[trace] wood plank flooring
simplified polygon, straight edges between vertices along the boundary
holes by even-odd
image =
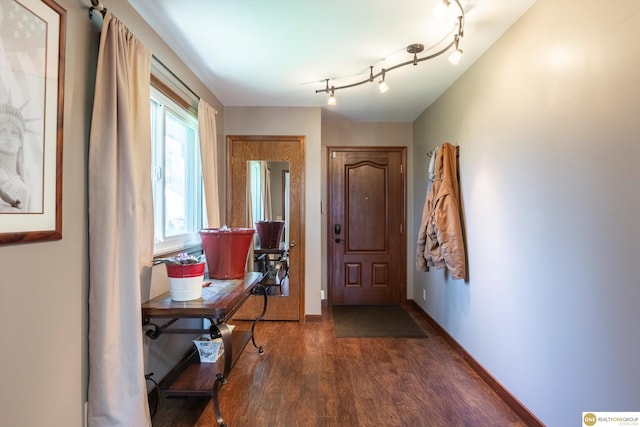
[[[310,323],[264,321],[256,325],[256,339],[266,352],[260,356],[249,343],[220,392],[222,416],[229,427],[284,427],[431,426],[525,426],[524,422],[499,398],[418,313],[416,307],[406,306],[408,310],[427,334],[429,338],[334,338],[331,310],[323,308],[323,321]],[[216,426],[211,403],[207,398],[162,399],[153,422],[154,427]],[[250,322],[235,322],[238,329],[250,329]]]

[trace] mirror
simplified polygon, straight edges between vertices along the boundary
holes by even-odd
[[[289,162],[282,161],[247,160],[247,190],[246,207],[248,221],[257,232],[254,236],[253,254],[254,262],[254,271],[259,271],[265,274],[264,284],[269,295],[289,296],[289,288],[288,272],[289,264],[289,199]]]
[[[247,210],[254,223],[260,221],[284,221],[283,242],[288,242],[289,194],[289,162],[285,161],[272,161],[250,160],[247,162],[249,182],[248,189],[250,195],[247,199]],[[255,243],[259,246],[259,241]]]

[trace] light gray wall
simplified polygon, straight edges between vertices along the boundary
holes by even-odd
[[[305,315],[321,315],[321,302],[320,298],[321,278],[324,274],[317,259],[317,253],[312,249],[320,246],[320,207],[321,201],[319,196],[321,183],[320,164],[321,112],[320,108],[314,107],[226,107],[224,126],[226,135],[305,135],[305,216],[304,220],[305,234]],[[221,191],[221,195],[227,194]]]
[[[413,212],[411,208],[411,196],[413,192],[413,177],[412,173],[413,163],[413,128],[410,122],[353,122],[328,120],[322,122],[322,153],[321,157],[322,167],[322,195],[323,201],[327,200],[328,193],[327,186],[327,147],[358,146],[378,147],[383,146],[398,146],[407,148],[407,191],[408,198],[407,205],[407,252],[408,256],[407,281],[407,288],[408,298],[412,298],[412,290],[414,257],[409,254],[414,254],[415,238],[415,232],[413,226]],[[327,291],[327,206],[326,201],[323,205],[322,226],[322,266],[323,276],[322,289]]]
[[[447,141],[460,145],[460,182],[468,244],[469,282],[450,280],[441,270],[415,274],[414,293],[417,302],[483,366],[548,426],[579,425],[582,411],[637,411],[640,392],[639,280],[636,267],[640,250],[640,142],[640,1],[574,1],[540,0],[414,124],[416,162],[437,144]],[[415,164],[415,227],[419,222],[426,189],[426,168]],[[428,299],[421,298],[423,288]]]
[[[52,426],[81,426],[83,419],[83,405],[86,395],[87,365],[87,259],[86,182],[85,165],[90,116],[89,95],[93,88],[88,83],[96,67],[90,54],[93,50],[87,11],[78,8],[75,1],[59,0],[60,4],[67,10],[66,64],[65,68],[62,215],[62,241],[0,245],[0,342],[2,346],[0,353],[0,424],[10,426],[35,426],[45,424]]]
[[[640,249],[640,170],[635,166],[640,154],[638,117],[639,81],[640,4],[636,1],[574,1],[540,0],[502,39],[431,108],[414,123],[414,174],[414,231],[418,224],[426,189],[425,166],[417,163],[430,148],[446,140],[460,144],[461,183],[469,245],[470,282],[448,281],[442,272],[415,273],[414,294],[427,290],[427,302],[416,300],[500,381],[549,426],[575,425],[581,411],[636,410],[640,382],[637,302],[640,296],[634,265]],[[0,246],[0,343],[0,411],[3,425],[40,426],[45,413],[47,426],[82,426],[87,377],[87,277],[86,162],[97,39],[87,18],[88,1],[57,0],[67,11],[67,47],[65,81],[63,172],[63,237],[61,241]],[[108,6],[155,54],[218,110],[218,139],[223,145],[225,133],[248,133],[251,129],[238,121],[256,114],[238,110],[233,131],[224,132],[224,108],[123,0],[110,0]],[[277,127],[261,121],[257,133],[307,134],[307,180],[313,180],[309,195],[321,193],[321,163],[308,157],[320,155],[320,118],[307,118],[312,124],[293,129],[286,127],[286,112],[280,112]],[[320,201],[307,195],[307,245],[326,240],[313,230],[321,220]],[[320,313],[319,301],[308,294],[320,291],[320,279],[307,290],[307,314]],[[306,278],[321,277],[320,264],[307,262]],[[323,126],[322,144],[339,145]]]
[[[95,32],[87,13],[90,2],[82,0],[56,0],[67,12],[64,107],[62,231],[63,239],[59,241],[0,246],[0,340],[0,403],[1,425],[27,427],[45,425],[53,427],[77,427],[83,425],[88,373],[87,338],[88,284],[86,166],[99,32]],[[126,0],[109,0],[107,6],[157,56],[199,94],[218,110],[219,141],[222,138],[224,112],[220,103],[132,9]],[[157,282],[155,292],[160,292],[166,284],[166,278]]]
[[[90,70],[92,45],[89,35],[90,24],[85,11],[78,10],[73,1],[60,1],[61,5],[67,9],[67,34],[88,34],[83,37],[67,37],[65,83],[62,212],[62,240],[43,243],[0,245],[0,340],[2,347],[0,354],[0,412],[2,425],[25,426],[42,424],[45,413],[48,426],[81,426],[87,374],[87,307],[87,261],[85,174],[86,142],[89,129],[88,99],[91,89],[86,76],[95,73]],[[38,403],[38,410],[34,411],[34,403]]]

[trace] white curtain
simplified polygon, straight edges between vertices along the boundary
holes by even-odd
[[[266,161],[260,161],[261,166],[262,180],[261,179],[262,185],[263,213],[263,217],[265,221],[272,221],[272,212],[271,189],[271,172]]]
[[[206,102],[200,99],[198,106],[199,135],[202,167],[208,223],[208,228],[215,228],[220,227],[219,196],[218,185],[217,138],[216,133],[216,110]]]
[[[89,363],[88,418],[90,427],[110,426],[151,426],[144,374],[144,355],[141,322],[141,293],[149,293],[153,249],[153,210],[151,184],[150,109],[150,53],[120,21],[107,12],[103,22],[97,66],[95,94],[90,139],[88,175],[89,184],[89,248],[90,270],[89,313]]]
[[[246,161],[246,183],[245,187],[246,195],[246,228],[254,228],[253,205],[253,195],[251,182],[252,180],[252,172],[251,161]],[[246,271],[250,272],[255,270],[254,259],[254,249],[258,241],[257,234],[254,233],[252,246],[250,244],[246,266]]]
[[[254,228],[254,222],[255,220],[253,214],[253,202],[252,179],[252,169],[251,162],[247,161],[246,164],[246,220],[246,224],[243,226],[250,228]]]

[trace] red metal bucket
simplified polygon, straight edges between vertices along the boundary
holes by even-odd
[[[205,263],[196,263],[194,264],[166,264],[165,263],[168,277],[175,278],[196,277],[204,275],[205,267]]]
[[[210,228],[200,230],[200,235],[208,266],[209,272],[209,277],[213,279],[238,279],[244,277],[247,257],[250,246],[253,240],[254,229],[248,228]]]
[[[266,249],[275,249],[279,248],[285,223],[284,221],[257,221],[256,224],[257,231],[260,242],[260,247]]]

